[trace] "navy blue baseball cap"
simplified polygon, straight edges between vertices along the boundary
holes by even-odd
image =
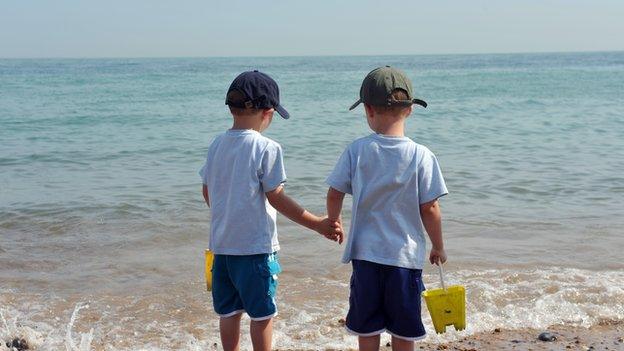
[[[255,70],[244,72],[237,76],[231,84],[228,90],[227,94],[235,90],[243,94],[247,100],[241,103],[228,100],[226,94],[226,99],[225,104],[232,107],[243,108],[252,108],[261,109],[274,108],[280,116],[287,120],[291,115],[280,105],[279,96],[279,89],[277,84],[271,77],[264,73]]]

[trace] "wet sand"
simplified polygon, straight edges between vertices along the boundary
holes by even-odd
[[[496,329],[492,332],[475,334],[456,341],[442,344],[424,343],[416,343],[416,350],[448,350],[461,351],[484,350],[531,350],[535,351],[544,350],[624,350],[624,321],[617,323],[604,323],[588,328],[565,326],[553,326],[545,330],[522,329],[518,330],[504,330]],[[546,330],[558,338],[554,341],[548,342],[538,340],[538,335]]]
[[[614,323],[610,322],[587,328],[575,327],[562,325],[550,327],[544,330],[525,329],[515,330],[503,330],[499,329],[486,333],[478,333],[453,342],[441,343],[417,342],[414,350],[479,351],[487,351],[491,350],[502,351],[518,350],[529,351],[591,350],[624,350],[624,321]],[[539,340],[537,335],[546,331],[554,335],[558,339],[548,342]],[[391,350],[391,344],[387,343],[379,349],[384,350]],[[274,349],[278,351],[299,351],[304,349]],[[343,349],[324,349],[326,350],[337,351]],[[347,349],[344,351],[351,351],[357,349]]]

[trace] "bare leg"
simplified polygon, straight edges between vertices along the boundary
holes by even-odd
[[[413,351],[414,349],[414,341],[411,341],[402,339],[392,336],[392,340],[391,342],[393,351]]]
[[[235,314],[237,315],[224,318],[220,318],[220,332],[221,340],[224,351],[238,351],[240,343],[240,324],[242,313]]]
[[[254,351],[270,351],[272,344],[273,320],[274,319],[270,318],[265,320],[259,321],[251,321],[250,326],[250,332]]]
[[[378,351],[380,346],[380,335],[377,335],[373,336],[369,336],[365,337],[361,336],[358,337],[359,349],[361,351]]]

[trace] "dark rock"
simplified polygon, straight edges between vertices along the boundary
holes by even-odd
[[[539,333],[538,339],[542,341],[549,342],[555,341],[557,340],[556,336],[549,332],[544,332],[540,334]]]
[[[495,328],[494,331],[496,333],[500,333],[501,331],[501,329],[499,328]]]
[[[12,348],[18,351],[28,350],[30,348],[29,347],[25,339],[15,338],[10,342],[6,342],[6,346],[9,348]]]
[[[338,321],[339,325],[344,326],[346,322],[344,318],[340,318]]]

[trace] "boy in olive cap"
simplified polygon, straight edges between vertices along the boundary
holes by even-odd
[[[335,241],[342,236],[340,224],[311,214],[286,195],[282,184],[286,181],[281,145],[261,135],[262,131],[269,128],[275,110],[285,119],[289,118],[288,112],[280,105],[278,86],[274,80],[262,72],[250,71],[241,74],[235,78],[228,90],[226,100],[233,118],[233,127],[215,138],[208,150],[206,162],[200,172],[203,183],[203,196],[212,213],[209,248],[214,254],[212,292],[214,310],[220,317],[220,332],[223,350],[239,350],[241,313],[246,312],[251,318],[250,333],[254,350],[270,350],[272,341],[272,317],[278,313],[275,298],[277,286],[277,275],[281,270],[277,254],[279,247],[276,228],[276,210],[290,219]]]
[[[359,350],[379,350],[380,333],[385,331],[392,335],[392,350],[414,350],[414,341],[425,337],[425,330],[421,320],[421,293],[424,289],[421,276],[426,254],[425,229],[433,245],[429,257],[431,264],[443,264],[446,260],[442,237],[440,210],[437,199],[448,193],[436,157],[428,148],[416,143],[404,135],[405,121],[412,111],[412,105],[428,106],[423,100],[414,99],[410,80],[400,70],[387,66],[372,70],[363,81],[360,92],[360,98],[350,109],[363,102],[368,125],[375,133],[356,140],[347,146],[327,180],[330,187],[327,196],[327,209],[330,220],[341,222],[340,214],[345,192],[353,196],[352,220],[342,263],[352,262],[351,287],[346,327],[349,332],[359,336]]]

